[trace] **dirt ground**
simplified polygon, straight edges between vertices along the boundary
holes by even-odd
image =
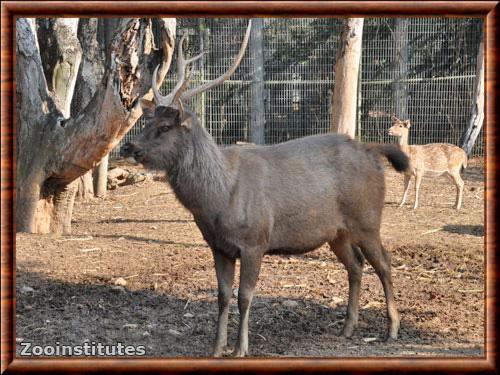
[[[463,209],[458,212],[452,208],[455,197],[454,185],[446,178],[424,179],[421,190],[421,207],[415,211],[411,209],[414,195],[409,196],[410,203],[404,208],[397,207],[403,188],[403,177],[387,167],[386,173],[387,189],[382,229],[383,243],[392,254],[393,274],[397,302],[401,318],[400,339],[388,344],[381,341],[386,327],[385,305],[382,287],[370,265],[365,267],[361,296],[360,324],[352,340],[338,336],[346,310],[348,287],[346,272],[326,245],[303,256],[269,256],[265,258],[251,311],[250,326],[250,352],[254,356],[484,356],[484,171],[482,159],[472,159],[464,175],[465,185]],[[211,253],[190,215],[177,201],[166,183],[157,179],[109,191],[108,198],[76,203],[72,236],[17,234],[17,282],[16,341],[39,345],[70,344],[77,345],[87,341],[144,345],[148,356],[209,356],[214,337],[217,312],[215,274]],[[235,298],[232,303],[229,327],[229,343],[234,346],[237,329],[237,306]],[[118,278],[124,278],[126,285],[115,285]]]

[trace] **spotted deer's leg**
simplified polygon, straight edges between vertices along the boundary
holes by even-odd
[[[410,183],[411,177],[412,176],[408,174],[404,174],[404,192],[399,207],[402,207],[404,204],[406,200],[408,194]]]
[[[455,208],[458,210],[461,208],[462,202],[463,190],[464,186],[464,182],[460,175],[459,171],[453,171],[455,172],[450,172],[450,176],[451,176],[456,186],[457,191],[456,194]]]
[[[418,208],[419,202],[419,193],[420,187],[422,180],[422,172],[417,171],[416,175],[415,176],[415,201],[413,209],[414,209]]]

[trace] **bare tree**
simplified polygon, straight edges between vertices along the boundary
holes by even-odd
[[[408,119],[408,86],[407,82],[408,74],[408,28],[409,22],[408,18],[396,18],[394,21],[394,30],[395,58],[393,66],[394,80],[392,83],[392,88],[394,115],[399,118]]]
[[[170,65],[175,39],[175,19],[163,19],[161,23],[163,56],[155,45],[149,19],[127,18],[121,19],[110,47],[103,77],[87,105],[78,113],[70,113],[77,73],[82,56],[82,49],[77,37],[78,19],[63,19],[47,20],[43,30],[39,27],[38,38],[34,20],[19,18],[16,23],[16,122],[17,126],[16,193],[16,230],[37,233],[68,233],[71,229],[71,217],[76,188],[75,180],[94,167],[120,140],[142,114],[140,98],[153,95],[149,92],[152,68],[163,59],[157,83],[161,83]]]
[[[101,81],[105,70],[105,50],[103,40],[99,40],[98,35],[99,21],[103,27],[103,22],[95,18],[88,18],[79,20],[77,36],[84,53],[78,74],[72,106],[72,113],[79,113],[91,100]],[[83,199],[87,199],[95,195],[104,196],[101,190],[99,195],[97,191],[94,187],[92,170],[90,170],[79,178],[77,196]],[[98,170],[102,164],[102,160],[94,170]],[[107,155],[103,158],[106,162],[107,167]]]
[[[340,38],[336,56],[335,71],[335,81],[332,106],[331,131],[346,134],[353,138],[355,137],[356,123],[357,97],[358,77],[361,53],[362,35],[364,18],[349,18],[344,21],[343,28]]]
[[[483,126],[484,114],[484,41],[482,37],[477,56],[477,62],[475,86],[474,97],[472,105],[471,112],[467,128],[462,136],[460,144],[469,157],[471,154],[477,138]]]
[[[97,37],[97,29],[96,32],[96,41],[100,40],[98,43],[94,44],[96,49],[100,47],[104,52],[110,46],[115,32],[119,23],[119,19],[107,18],[99,19],[99,28],[102,30]],[[93,181],[94,195],[98,197],[106,197],[107,189],[108,164],[109,154],[108,154],[102,158],[97,167],[94,168],[92,178],[93,176]],[[82,26],[82,38],[84,34],[84,29]],[[104,67],[105,61],[104,59],[101,66]],[[96,80],[96,87],[99,80]],[[106,58],[104,54],[102,58]]]
[[[250,122],[250,142],[257,144],[265,144],[264,133],[265,121],[264,98],[264,59],[263,48],[264,44],[263,37],[263,31],[264,27],[262,18],[256,18],[252,20],[253,24],[250,39],[250,51],[253,57],[252,61],[253,63],[252,81],[251,88],[251,100],[252,104]]]

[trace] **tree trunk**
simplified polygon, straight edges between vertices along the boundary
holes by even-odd
[[[250,38],[250,51],[253,57],[253,68],[251,88],[251,101],[250,138],[250,142],[257,144],[265,144],[264,135],[265,120],[264,99],[264,69],[263,46],[263,18],[256,18],[252,20],[252,26]]]
[[[396,58],[393,65],[394,75],[394,80],[392,84],[393,103],[394,115],[399,118],[404,120],[408,120],[408,87],[407,83],[408,71],[408,18],[395,18],[395,24],[394,37]]]
[[[138,99],[150,91],[152,72],[155,66],[163,60],[160,79],[164,77],[168,68],[173,48],[171,40],[161,42],[168,47],[161,57],[154,47],[150,21],[145,19],[121,19],[110,49],[110,56],[102,80],[88,104],[80,111],[72,116],[69,111],[73,94],[79,54],[81,50],[76,34],[76,22],[70,19],[47,20],[38,30],[52,30],[52,34],[38,33],[42,40],[38,41],[34,20],[19,18],[16,22],[16,95],[17,152],[16,175],[16,221],[17,231],[40,233],[69,233],[71,226],[71,214],[77,186],[75,180],[92,168],[116,145],[142,114]],[[45,56],[43,65],[40,53]],[[165,31],[162,36],[172,33]]]
[[[77,180],[77,189],[76,193],[75,198],[82,201],[88,201],[94,197],[94,186],[93,179],[92,170],[88,170],[83,176],[80,176]]]
[[[40,41],[40,48],[44,47],[44,53],[40,54],[37,45],[36,24],[34,19],[17,22],[19,28],[17,45],[18,49],[17,54],[21,60],[16,67],[17,121],[19,133],[17,139],[17,184],[16,193],[17,197],[16,214],[17,230],[33,232],[65,232],[69,227],[77,184],[58,185],[51,179],[46,178],[51,167],[45,157],[57,147],[53,142],[53,138],[48,135],[52,127],[56,127],[71,117],[70,108],[82,54],[81,48],[76,37],[78,18],[59,18],[54,20],[39,20],[38,32],[42,37]],[[39,92],[32,94],[33,89]]]
[[[101,198],[105,197],[107,192],[107,184],[108,168],[109,154],[100,160],[98,167],[94,168],[94,195]]]
[[[340,36],[335,65],[335,80],[332,107],[331,131],[346,134],[353,138],[355,137],[356,127],[357,96],[358,76],[361,53],[363,24],[364,18],[350,18],[344,21],[343,29]]]
[[[477,138],[483,126],[484,114],[484,41],[482,37],[478,52],[475,85],[474,97],[471,110],[471,116],[470,116],[467,128],[461,138],[461,146],[469,156],[471,155]]]
[[[108,154],[102,158],[98,166],[93,170],[94,195],[97,197],[104,198],[107,194],[107,178],[108,174],[109,154]],[[119,19],[109,18],[104,19],[100,19],[100,26],[103,30],[102,35],[102,49],[105,50],[109,47],[113,39],[113,37],[119,23]],[[175,28],[175,22],[174,25],[174,30]],[[175,36],[175,29],[174,31],[173,30]]]
[[[82,60],[75,91],[75,97],[73,101],[73,112],[77,113],[87,106],[95,93],[105,71],[105,41],[104,36],[105,30],[103,21],[96,18],[88,18],[86,19],[81,19],[78,28],[78,39],[85,53]],[[102,197],[106,196],[106,184],[104,184],[104,191],[97,191],[95,187],[102,187],[102,183],[98,181],[93,182],[93,177],[106,180],[106,171],[102,171],[100,167],[96,167],[101,173],[89,171],[79,178],[78,189],[76,197],[83,200],[87,200],[93,197],[94,195]],[[116,30],[116,26],[110,30],[111,35]],[[103,159],[108,158],[106,155]],[[104,165],[101,160],[100,164]],[[108,20],[118,21],[113,19]]]
[[[79,22],[79,18],[58,18],[54,19],[38,19],[37,23],[38,29],[38,38],[40,46],[41,58],[47,82],[48,89],[53,95],[53,99],[57,100],[58,107],[66,119],[71,116],[71,105],[74,94],[78,73],[82,57],[82,49],[77,37],[77,31]]]

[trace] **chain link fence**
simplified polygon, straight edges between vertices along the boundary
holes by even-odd
[[[396,141],[387,136],[392,114],[412,121],[410,143],[417,144],[444,142],[457,144],[467,124],[472,103],[476,70],[476,58],[482,33],[483,21],[478,18],[410,18],[406,19],[384,18],[365,19],[358,96],[357,136],[361,141],[386,143]],[[218,144],[233,144],[238,141],[248,142],[256,139],[253,119],[263,111],[262,141],[267,145],[309,135],[328,132],[330,128],[331,98],[335,80],[334,73],[335,56],[342,20],[330,18],[308,19],[262,19],[262,39],[249,47],[236,73],[223,84],[192,99],[189,105],[198,115],[203,126],[207,129]],[[208,51],[204,58],[194,63],[191,82],[192,87],[215,78],[223,73],[232,62],[240,47],[248,21],[244,19],[197,18],[193,19],[178,19],[178,41],[183,33],[189,33],[189,46],[185,53],[192,56],[201,50]],[[161,90],[165,95],[176,85],[175,68],[172,68]],[[482,131],[473,150],[474,155],[484,155]],[[126,142],[138,133],[144,124],[142,120],[124,137]],[[255,74],[259,69],[263,69],[263,82],[257,82]],[[116,148],[111,156],[119,155]]]

